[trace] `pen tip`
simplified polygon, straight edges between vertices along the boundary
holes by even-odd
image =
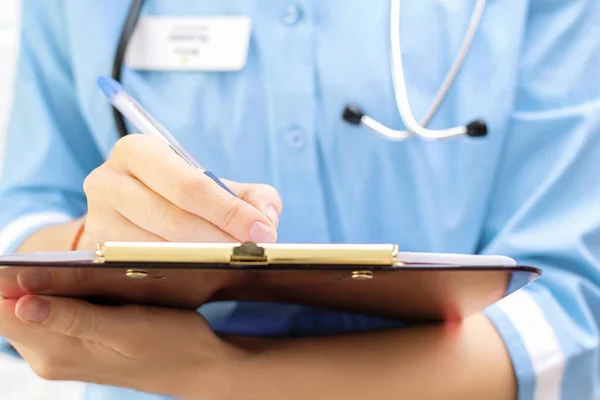
[[[118,93],[122,90],[122,86],[118,82],[111,78],[106,76],[100,76],[97,80],[98,85],[105,95],[110,98]]]

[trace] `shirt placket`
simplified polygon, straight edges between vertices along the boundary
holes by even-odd
[[[279,26],[275,33],[279,36],[274,42],[277,46],[272,49],[272,55],[276,60],[277,68],[272,69],[272,110],[273,144],[275,148],[274,169],[276,176],[277,187],[284,203],[284,211],[281,218],[282,224],[302,224],[298,227],[292,226],[285,230],[285,241],[301,241],[324,242],[328,241],[329,235],[326,224],[325,206],[320,176],[317,138],[315,134],[315,107],[316,101],[315,72],[315,31],[314,22],[311,17],[311,1],[300,1],[295,3],[282,4],[278,14]],[[287,220],[285,208],[293,209],[293,220]]]

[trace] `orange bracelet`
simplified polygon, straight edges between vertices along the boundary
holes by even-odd
[[[85,220],[84,220],[79,227],[71,244],[71,251],[74,251],[78,249],[79,243],[84,231],[85,225]]]

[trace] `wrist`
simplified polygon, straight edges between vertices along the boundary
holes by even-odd
[[[72,246],[77,231],[80,226],[83,219],[79,219],[69,222],[55,225],[47,226],[33,233],[21,243],[17,250],[18,253],[45,252],[69,250]]]
[[[229,382],[227,396],[220,399],[226,400],[239,399],[252,400],[257,399],[264,400],[281,398],[283,388],[287,387],[292,382],[282,382],[277,376],[287,376],[280,371],[287,366],[288,359],[285,354],[280,354],[289,342],[285,339],[278,339],[236,336],[227,339],[237,349],[242,351],[242,358],[238,358],[231,366],[227,375]]]
[[[253,339],[239,338],[241,339],[218,339],[218,344],[210,347],[215,351],[213,363],[206,363],[206,354],[200,354],[193,368],[188,369],[182,374],[178,375],[178,379],[174,380],[176,387],[170,393],[176,397],[185,400],[209,399],[214,400],[229,400],[248,399],[252,393],[248,384],[248,377],[255,365],[257,349],[245,345]]]

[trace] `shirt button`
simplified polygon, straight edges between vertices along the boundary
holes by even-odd
[[[282,14],[281,19],[282,23],[287,26],[291,26],[297,24],[300,20],[302,16],[302,10],[296,5],[288,5],[284,10]]]
[[[303,130],[298,127],[291,128],[286,134],[285,137],[286,144],[291,148],[297,149],[301,149],[305,147],[306,143],[306,136]]]

